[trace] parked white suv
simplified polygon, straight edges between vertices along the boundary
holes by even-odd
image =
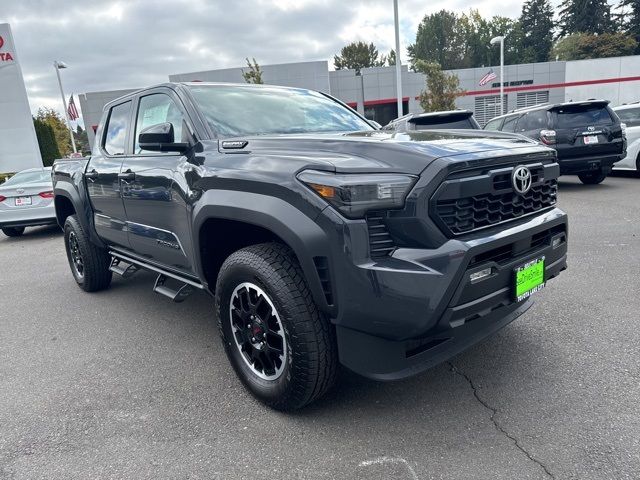
[[[615,170],[634,170],[640,173],[640,101],[632,104],[624,105],[612,108],[619,117],[622,123],[626,125],[627,149],[627,156],[622,160],[613,165]]]

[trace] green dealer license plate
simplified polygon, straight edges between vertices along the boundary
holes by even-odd
[[[543,257],[531,261],[515,269],[515,296],[517,301],[522,301],[541,289],[545,286],[544,276],[545,268],[544,266],[545,258]]]

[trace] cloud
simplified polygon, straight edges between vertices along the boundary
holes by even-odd
[[[70,68],[61,71],[66,94],[140,87],[167,81],[168,74],[242,66],[246,57],[255,57],[260,64],[283,63],[307,60],[331,60],[344,44],[356,40],[373,41],[384,54],[394,47],[393,0],[348,1],[340,0],[248,0],[232,1],[180,0],[80,1],[32,0],[3,0],[0,21],[11,24],[32,110],[45,105],[62,111],[53,65],[54,60],[63,60]],[[462,11],[478,7],[485,17],[496,14],[517,16],[521,5],[488,0],[476,4],[466,0],[425,2],[421,0],[399,0],[403,48],[414,40],[417,25],[425,14],[445,8]]]

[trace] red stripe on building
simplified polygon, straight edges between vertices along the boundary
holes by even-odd
[[[625,77],[613,78],[594,80],[578,81],[561,83],[512,87],[504,87],[504,93],[525,91],[550,89],[559,88],[600,84],[640,81],[640,76],[634,76],[632,77]],[[467,91],[462,95],[467,96],[472,96],[494,94],[500,94],[500,88],[493,88],[495,89]]]
[[[373,106],[385,104],[394,104],[397,102],[397,98],[389,98],[387,99],[373,100],[365,101],[363,105],[367,107],[369,106]],[[346,102],[346,106],[347,105],[353,108],[357,108],[357,102]],[[403,102],[409,102],[409,97],[403,97]]]

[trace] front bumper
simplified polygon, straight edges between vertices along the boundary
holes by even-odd
[[[476,233],[461,239],[450,239],[436,249],[419,249],[399,248],[390,256],[380,260],[362,259],[358,252],[363,233],[356,222],[345,225],[341,250],[332,263],[334,288],[339,309],[335,320],[340,360],[347,367],[364,376],[380,380],[394,380],[418,373],[446,360],[498,330],[526,311],[531,305],[531,300],[516,302],[513,296],[514,268],[538,257],[545,256],[545,281],[550,280],[566,268],[568,226],[566,214],[556,208],[515,223],[512,227]],[[470,274],[491,267],[491,275],[482,280],[471,283]]]

